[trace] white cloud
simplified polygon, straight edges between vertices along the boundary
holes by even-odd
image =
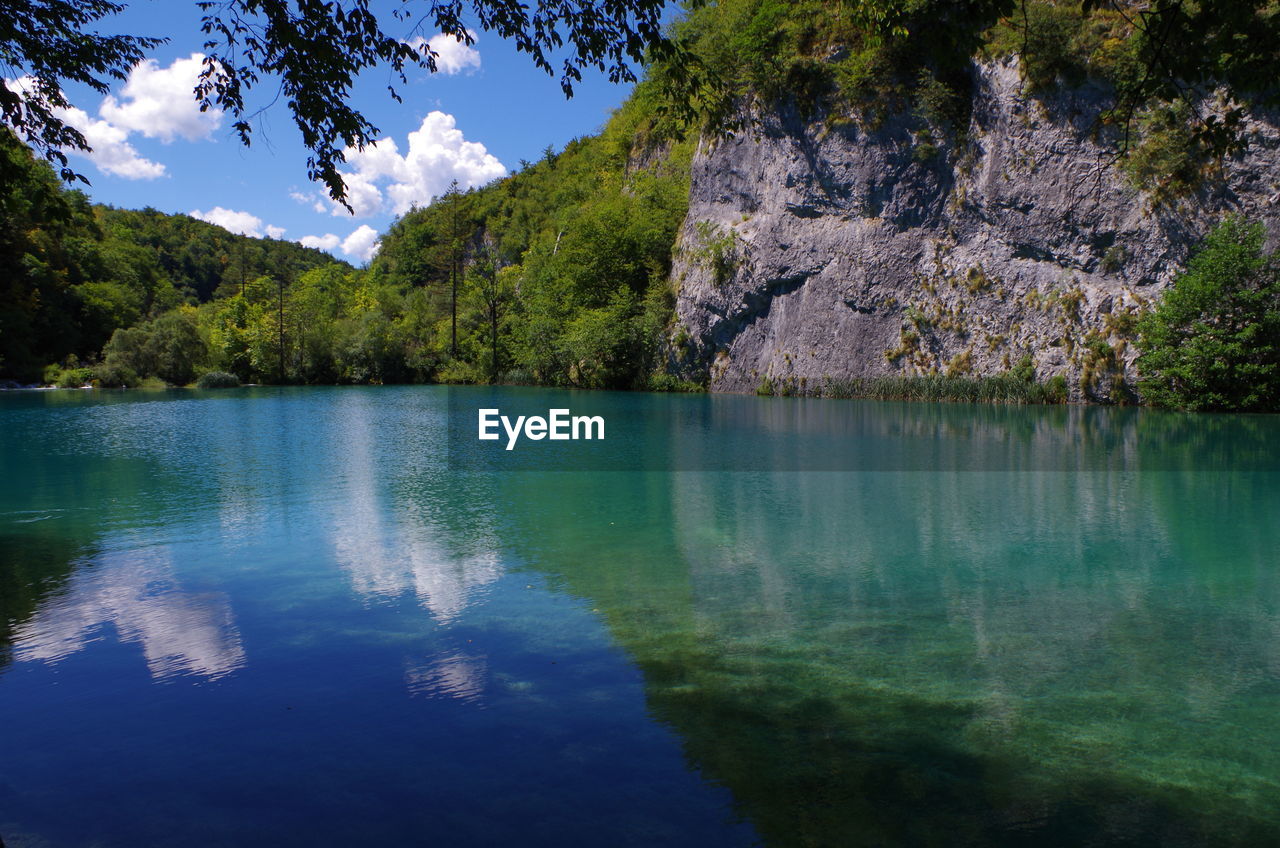
[[[367,217],[382,211],[384,204],[382,193],[375,183],[383,174],[343,173],[346,192],[346,201],[351,207],[353,217]],[[332,214],[340,216],[348,213],[345,208],[338,204],[330,201]],[[390,145],[390,150],[395,151],[395,142],[387,138],[384,143],[379,142],[380,146]],[[366,152],[372,152],[374,147],[366,148]]]
[[[344,239],[331,233],[320,236],[308,235],[297,240],[301,245],[331,252],[340,247],[345,255],[366,262],[375,255],[380,247],[379,233],[369,225],[361,225]]]
[[[70,149],[66,153],[89,159],[103,172],[127,179],[153,179],[166,175],[165,165],[143,158],[127,140],[128,132],[105,121],[92,118],[82,108],[53,108],[55,116],[81,133],[91,149],[87,151]],[[4,86],[25,99],[42,100],[42,94],[34,80],[28,76],[15,79],[4,79]]]
[[[337,248],[341,242],[340,237],[334,234],[327,234],[323,236],[317,236],[311,235],[302,237],[297,241],[303,246],[327,251],[331,251]]]
[[[190,141],[208,138],[220,124],[222,116],[220,109],[200,113],[194,93],[204,58],[203,54],[194,53],[185,59],[176,59],[166,68],[161,68],[155,59],[147,59],[134,66],[121,92],[122,101],[108,94],[99,109],[99,115],[116,126],[168,143],[180,136]]]
[[[312,210],[318,213],[323,213],[329,210],[330,206],[325,200],[319,192],[301,192],[296,189],[292,189],[288,194],[292,199],[301,204],[310,206]]]
[[[472,72],[480,67],[481,61],[479,52],[454,36],[441,33],[428,40],[419,36],[405,43],[425,57],[426,49],[435,54],[436,71],[449,75],[454,75],[465,71]],[[477,40],[474,32],[467,30],[473,42]]]
[[[368,225],[361,225],[342,242],[342,249],[345,254],[367,262],[376,254],[380,246],[378,232]]]
[[[263,237],[264,232],[273,238],[277,238],[285,232],[284,228],[264,224],[262,219],[248,212],[228,209],[220,206],[216,206],[208,211],[194,210],[188,213],[190,216],[224,228],[231,232],[257,238]]]
[[[462,188],[478,187],[507,174],[507,169],[480,143],[466,141],[453,116],[439,111],[432,111],[423,120],[420,128],[408,135],[408,151],[402,156],[394,139],[385,138],[361,151],[348,148],[345,152],[348,162],[356,170],[343,173],[355,217],[365,217],[383,211],[388,205],[394,214],[402,215],[415,205],[425,205],[445,192],[455,178]],[[333,203],[333,215],[343,215],[346,210]]]
[[[128,133],[106,121],[94,119],[82,110],[73,108],[55,110],[58,117],[68,125],[80,131],[91,151],[67,150],[69,154],[82,156],[90,160],[103,172],[127,179],[153,179],[166,175],[166,169],[164,165],[145,158],[127,141]]]

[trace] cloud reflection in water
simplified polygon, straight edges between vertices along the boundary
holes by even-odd
[[[169,554],[164,548],[107,553],[93,568],[82,569],[72,577],[65,592],[49,600],[30,620],[15,630],[14,653],[17,661],[55,664],[101,638],[104,627],[113,625],[121,641],[140,644],[149,673],[157,680],[189,674],[213,680],[229,674],[245,664],[245,655],[228,600],[220,593],[193,594],[180,590]]]

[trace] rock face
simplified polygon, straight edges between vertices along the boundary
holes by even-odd
[[[773,387],[815,393],[826,381],[904,373],[996,374],[1031,354],[1040,380],[1063,374],[1074,399],[1113,400],[1130,393],[1135,374],[1131,324],[1182,268],[1191,247],[1225,211],[1264,221],[1272,238],[1280,229],[1280,130],[1273,119],[1254,115],[1247,124],[1248,149],[1226,162],[1194,197],[1164,205],[1133,189],[1115,166],[1114,144],[1099,138],[1097,117],[1107,105],[1105,92],[1089,86],[1036,99],[1025,92],[1015,61],[975,66],[974,100],[967,144],[921,144],[903,118],[869,132],[833,119],[811,122],[786,114],[765,115],[751,130],[702,146],[694,160],[689,213],[681,231],[674,270],[679,289],[672,345],[677,369],[719,391],[753,391],[767,380]]]

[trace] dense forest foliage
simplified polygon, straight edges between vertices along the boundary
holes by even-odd
[[[236,236],[189,217],[92,207],[82,193],[61,188],[49,167],[12,143],[8,154],[21,167],[6,196],[9,241],[1,248],[12,265],[10,309],[0,326],[6,376],[75,385],[94,380],[105,386],[138,385],[149,377],[181,386],[212,370],[255,382],[334,383],[515,380],[596,387],[649,386],[674,300],[669,281],[672,246],[686,208],[691,142],[651,142],[643,90],[595,137],[577,140],[499,182],[475,191],[452,191],[429,207],[412,211],[394,224],[371,267],[359,271],[295,244]]]
[[[1280,409],[1280,255],[1265,252],[1263,226],[1229,216],[1209,236],[1155,309],[1145,315],[1139,325],[1140,367],[1143,374],[1142,395],[1152,404],[1196,410],[1205,409],[1263,411]]]
[[[659,362],[661,332],[671,319],[674,297],[669,274],[676,232],[686,212],[692,144],[685,141],[652,146],[649,104],[643,87],[597,136],[573,141],[559,154],[550,151],[506,180],[467,194],[452,193],[425,209],[409,213],[392,227],[368,272],[368,286],[377,291],[404,292],[424,313],[417,361],[443,380],[486,381],[503,376],[545,384],[624,388],[651,385]],[[455,336],[453,279],[455,262],[461,275]]]
[[[82,192],[66,189],[46,162],[37,159],[7,131],[0,131],[0,298],[0,374],[23,381],[39,380],[46,366],[96,362],[116,329],[146,325],[168,314],[187,314],[195,307],[241,290],[248,282],[269,274],[291,284],[304,271],[333,263],[327,254],[290,242],[247,238],[184,215],[166,215],[152,210],[132,211],[92,205]]]
[[[1266,102],[1275,92],[1262,59],[1280,54],[1280,17],[1268,2],[1158,4],[993,0],[870,2],[839,0],[722,0],[691,5],[668,33],[681,50],[654,59],[630,98],[595,136],[576,140],[482,189],[451,192],[394,222],[369,268],[358,270],[292,243],[241,237],[185,216],[95,207],[8,135],[0,144],[4,181],[0,194],[0,285],[6,286],[0,319],[0,370],[7,378],[132,386],[149,379],[184,385],[211,371],[254,382],[335,383],[512,381],[590,387],[691,388],[666,375],[667,339],[676,291],[669,272],[687,202],[690,160],[696,140],[744,126],[763,108],[785,106],[815,117],[873,125],[892,114],[916,121],[916,144],[962,150],[971,97],[971,59],[1017,54],[1032,92],[1090,78],[1112,89],[1115,105],[1100,120],[1119,129],[1124,166],[1137,185],[1164,196],[1189,191],[1212,158],[1232,148],[1236,108],[1203,114],[1199,102],[1214,81]],[[1169,39],[1195,34],[1194,50]]]

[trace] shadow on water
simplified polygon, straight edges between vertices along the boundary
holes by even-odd
[[[644,674],[650,712],[681,734],[691,766],[731,789],[740,811],[770,845],[1251,845],[1280,843],[1280,814],[1272,802],[1280,785],[1273,714],[1280,683],[1280,578],[1274,571],[1276,493],[1272,474],[870,474],[541,475],[511,474],[503,483],[525,559],[569,593],[590,599]],[[554,485],[555,501],[537,494]]]
[[[732,790],[741,810],[770,845],[1050,845],[1123,844],[1140,846],[1273,844],[1278,831],[1268,822],[1234,818],[1218,823],[1190,813],[1195,797],[1162,797],[1139,784],[1099,778],[1047,783],[1035,775],[1036,761],[973,753],[954,744],[977,711],[941,706],[927,700],[859,693],[801,695],[806,685],[822,685],[802,674],[784,682],[717,686],[714,678],[739,672],[718,667],[714,661],[692,663],[676,677],[665,676],[668,669],[641,661],[649,681],[653,713],[682,733],[691,762]],[[704,692],[676,695],[653,690],[674,685]]]

